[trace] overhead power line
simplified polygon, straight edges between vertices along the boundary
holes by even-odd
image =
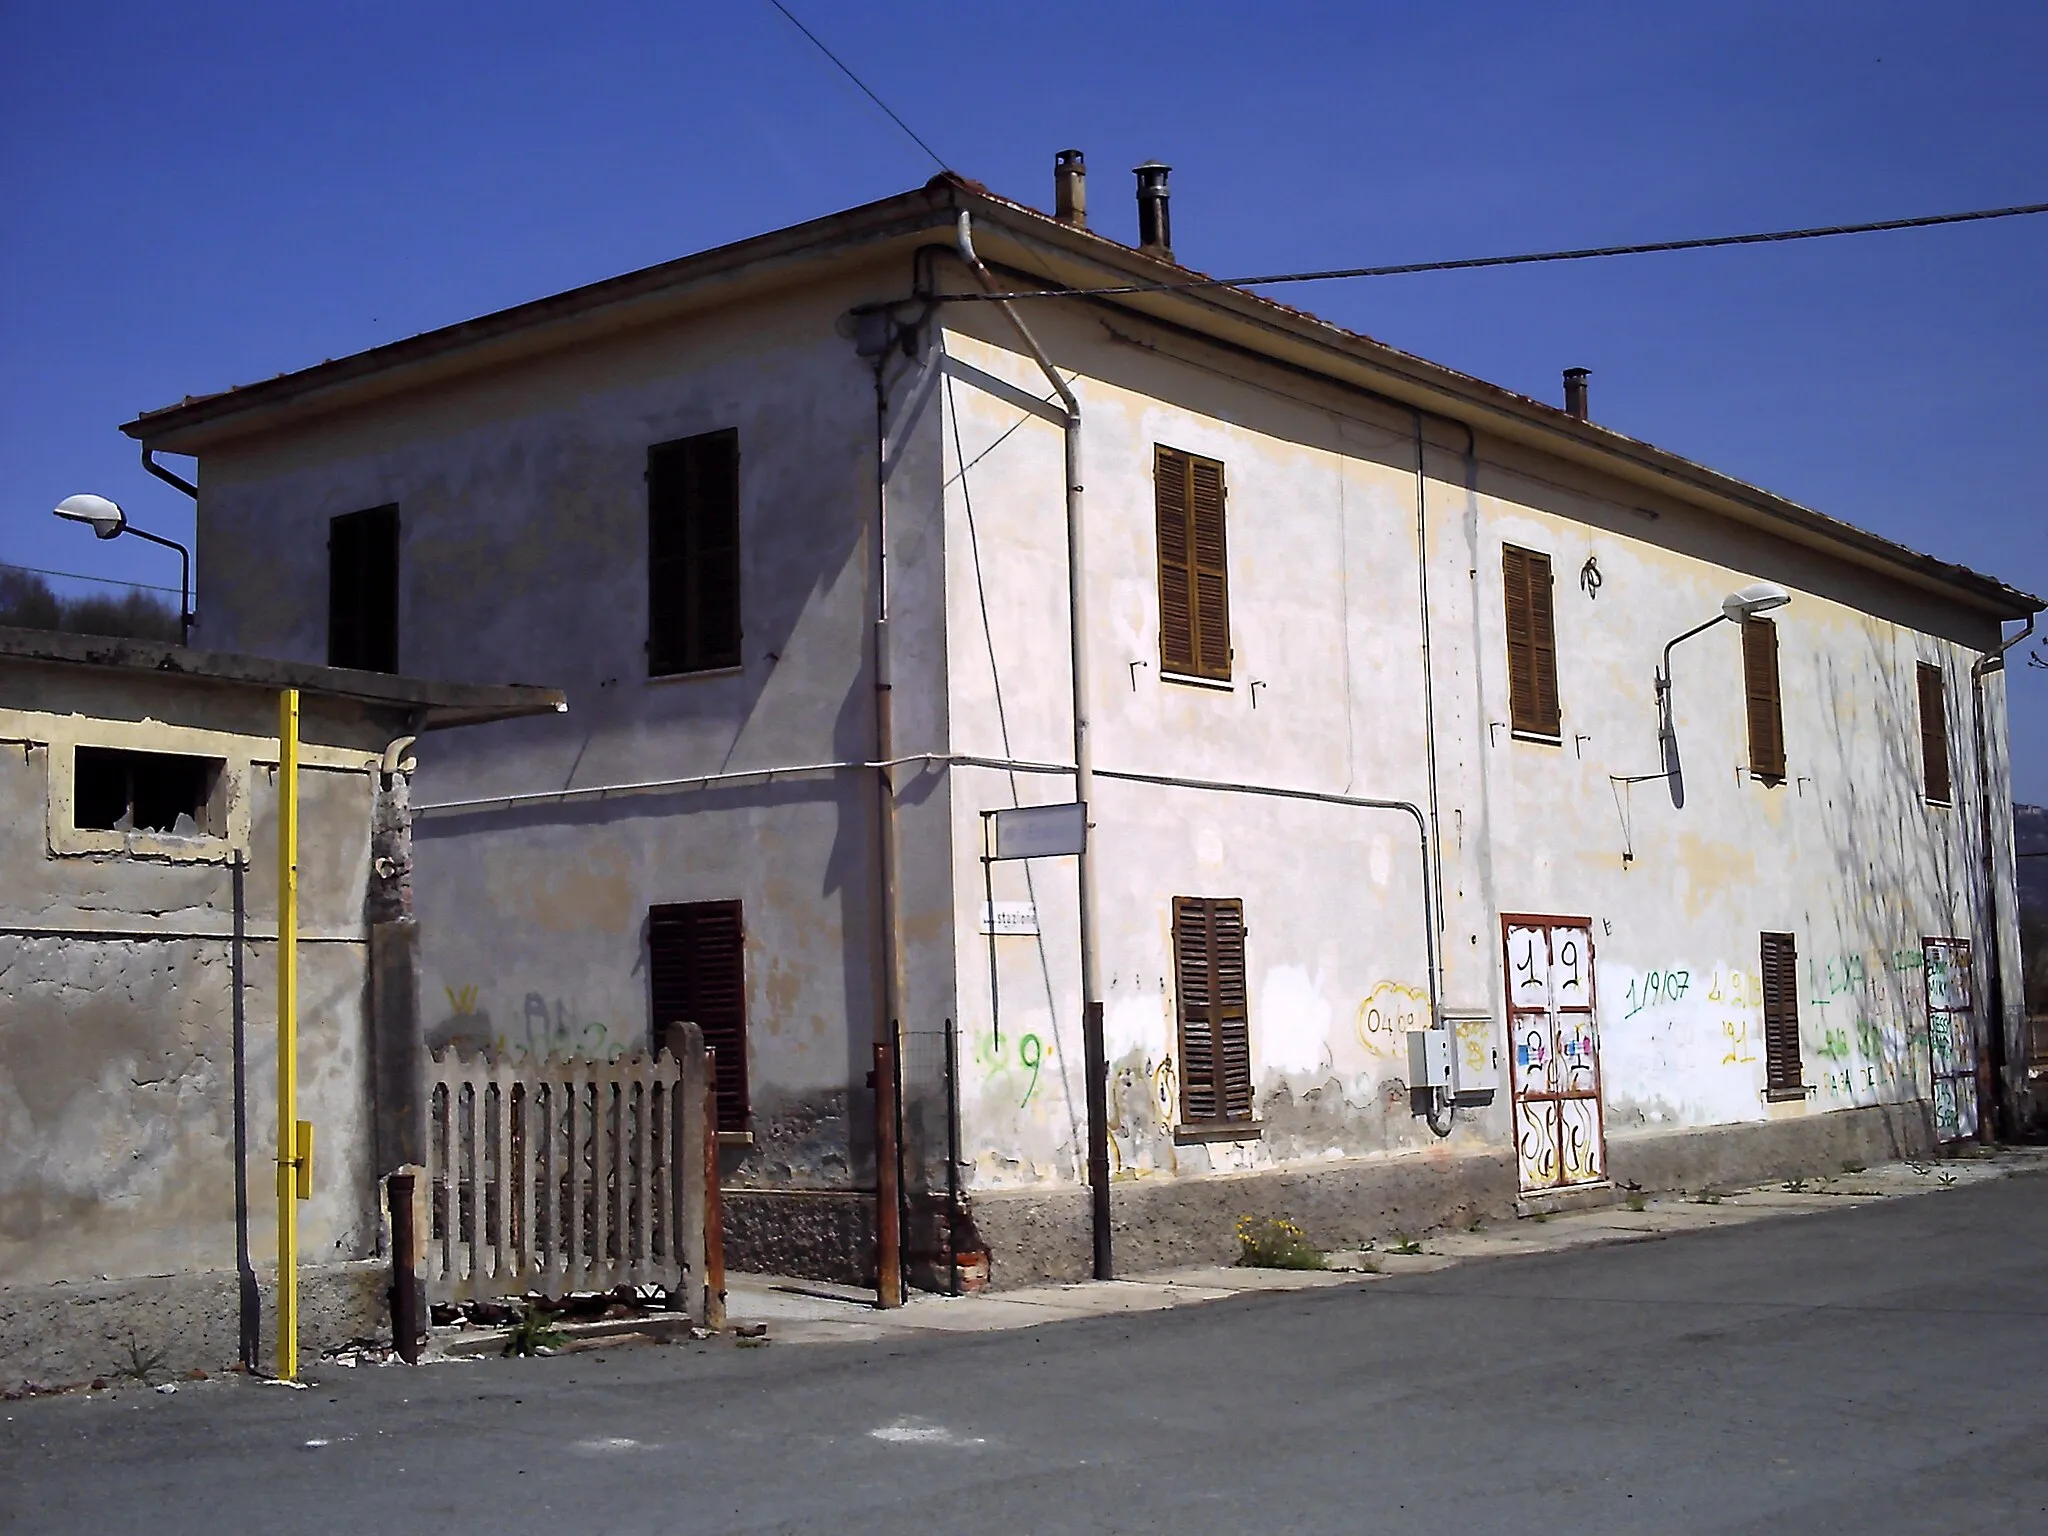
[[[768,1],[794,26],[935,162],[941,170],[948,169],[947,164],[930,145],[814,33],[779,0]]]
[[[27,566],[8,562],[0,562],[0,569],[14,570],[38,575],[141,590],[180,594],[181,589],[115,578]]]
[[[1417,274],[1671,252],[1730,246],[1769,244],[1985,221],[2048,213],[2048,203],[2031,204],[1854,224],[1622,245],[1390,265],[1321,270],[1231,278],[1206,278],[1073,289],[1042,289],[948,295],[957,302],[986,302],[1042,298],[1101,297],[1222,287],[1248,288],[1281,284]]]

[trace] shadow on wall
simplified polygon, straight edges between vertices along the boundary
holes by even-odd
[[[1804,914],[1815,937],[1802,936],[1799,999],[1803,1058],[1821,1068],[1821,1083],[1809,1085],[1809,1102],[1821,1110],[1875,1105],[1886,1118],[1894,1150],[1903,1156],[1925,1145],[1933,1112],[1923,938],[1970,934],[1975,927],[1972,872],[1980,855],[1974,760],[1956,744],[1968,742],[1971,717],[1967,687],[1947,682],[1954,804],[1932,807],[1925,797],[1915,660],[1899,654],[1886,625],[1865,621],[1865,653],[1853,664],[1823,654],[1817,684],[1824,719],[1870,726],[1870,744],[1836,736],[1832,784],[1788,764],[1789,786],[1814,802],[1825,853],[1834,871],[1832,912]],[[1831,954],[1819,949],[1817,934],[1826,929],[1861,942]]]

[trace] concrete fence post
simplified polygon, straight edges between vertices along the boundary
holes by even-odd
[[[710,1294],[707,1259],[707,1149],[711,1139],[707,1132],[706,1093],[708,1077],[702,1031],[695,1023],[672,1024],[668,1038],[682,1072],[672,1104],[674,1165],[682,1172],[674,1198],[676,1230],[683,1234],[680,1257],[685,1271],[686,1314],[697,1326],[709,1326]]]

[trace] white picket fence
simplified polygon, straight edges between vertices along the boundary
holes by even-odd
[[[427,1235],[424,1271],[429,1297],[436,1302],[602,1291],[624,1284],[665,1286],[699,1323],[705,1318],[706,1070],[700,1031],[686,1024],[679,1029],[682,1055],[630,1056],[618,1060],[430,1055],[427,1074]]]

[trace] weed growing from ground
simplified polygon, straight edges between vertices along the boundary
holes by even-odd
[[[508,1332],[503,1352],[506,1357],[531,1357],[558,1347],[563,1338],[550,1315],[531,1304]]]
[[[1238,1264],[1247,1267],[1301,1270],[1319,1270],[1326,1267],[1324,1252],[1309,1242],[1301,1227],[1285,1218],[1252,1216],[1239,1217],[1236,1228],[1240,1249]]]

